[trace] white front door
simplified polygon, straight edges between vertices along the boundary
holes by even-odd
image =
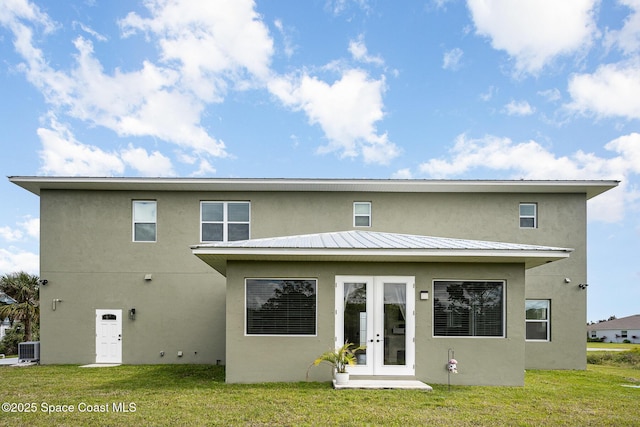
[[[122,363],[122,309],[117,309],[109,310],[103,309],[96,309],[96,363]]]
[[[336,347],[348,342],[367,347],[357,353],[357,365],[349,368],[349,372],[355,375],[415,375],[415,345],[414,341],[415,329],[415,303],[414,288],[415,278],[411,276],[336,276]]]

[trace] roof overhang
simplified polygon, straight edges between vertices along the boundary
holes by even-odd
[[[237,242],[192,245],[192,253],[226,277],[227,263],[231,261],[311,262],[371,262],[382,263],[386,262],[457,263],[513,263],[522,264],[527,269],[569,257],[573,249],[541,246],[442,238],[385,233],[351,231],[311,235],[249,240]]]
[[[192,253],[226,277],[227,262],[232,261],[247,261],[326,262],[380,262],[465,263],[514,263],[523,264],[527,269],[570,257],[570,252],[566,251],[524,252],[480,250],[365,250],[339,249],[324,250],[276,249],[245,249],[238,248],[228,249],[194,248]]]
[[[617,186],[620,181],[612,180],[435,180],[329,179],[268,179],[176,178],[72,177],[10,176],[9,180],[19,186],[39,196],[43,190],[137,191],[189,191],[242,192],[246,191],[269,192],[365,192],[428,193],[560,193],[586,194],[587,200]]]

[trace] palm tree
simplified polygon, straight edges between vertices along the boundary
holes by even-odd
[[[39,288],[38,277],[34,275],[30,275],[24,272],[20,272],[4,275],[0,279],[0,290],[17,302],[10,304],[0,304],[0,319],[9,318],[10,322],[20,321],[24,324],[25,334],[25,341],[31,341],[32,335],[32,324],[39,322]]]

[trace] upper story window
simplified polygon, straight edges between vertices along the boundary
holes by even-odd
[[[353,208],[354,214],[354,227],[371,227],[371,202],[354,202]]]
[[[233,241],[250,239],[250,202],[225,202],[201,201],[201,242],[216,241]]]
[[[550,304],[550,300],[526,300],[525,306],[526,314],[526,340],[543,341],[549,341],[550,337],[550,318],[549,314]]]
[[[155,242],[157,238],[157,201],[133,201],[133,242]]]
[[[433,297],[434,311],[434,336],[496,337],[504,337],[505,281],[434,281]]]
[[[519,208],[519,216],[520,228],[538,228],[537,213],[537,203],[520,203]]]

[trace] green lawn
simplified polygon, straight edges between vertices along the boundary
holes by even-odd
[[[624,349],[629,350],[637,348],[640,348],[640,344],[615,343],[609,343],[587,342],[587,348],[596,349]]]
[[[140,426],[261,425],[342,425],[388,425],[518,426],[539,425],[614,426],[637,425],[640,414],[640,388],[623,387],[623,384],[640,386],[640,368],[589,365],[587,371],[528,371],[525,387],[481,387],[434,385],[433,392],[405,390],[335,390],[327,383],[287,383],[248,385],[228,385],[223,382],[224,368],[219,366],[199,365],[155,365],[151,366],[123,366],[111,368],[82,368],[71,366],[0,367],[0,402],[9,403],[0,415],[0,426],[41,426],[64,425],[104,426],[131,425]],[[109,412],[79,412],[88,409],[104,410]],[[71,407],[75,412],[57,412]],[[6,412],[7,408],[21,412]]]

